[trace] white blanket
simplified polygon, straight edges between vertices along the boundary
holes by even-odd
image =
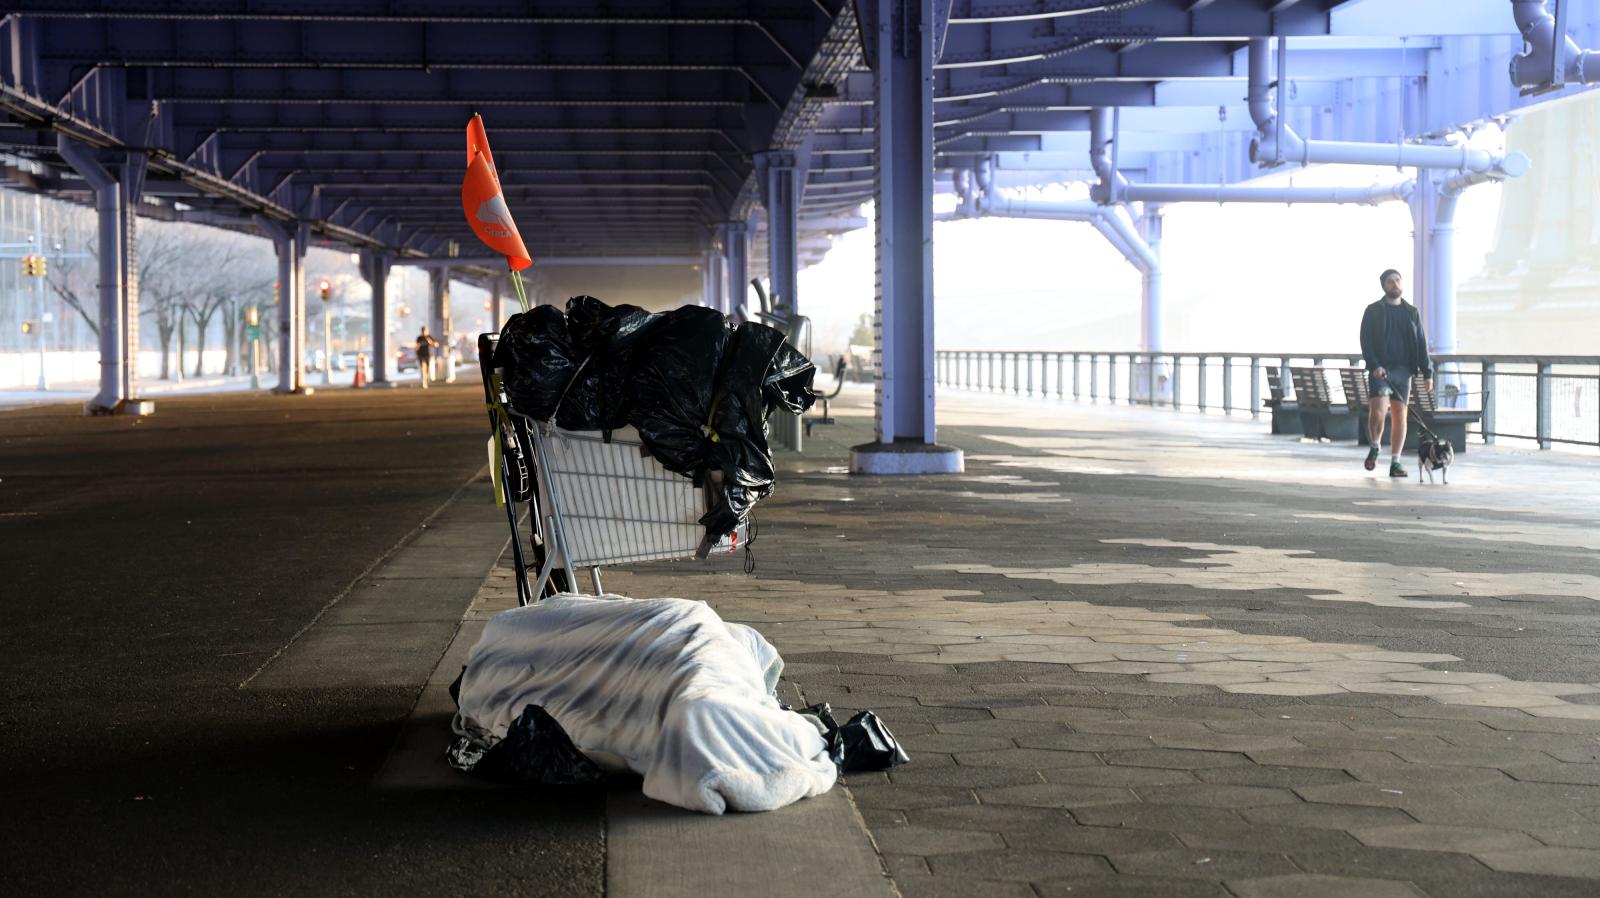
[[[669,598],[644,600],[564,595],[496,615],[471,653],[460,688],[457,730],[478,731],[498,741],[529,703],[540,705],[563,727],[577,747],[600,763],[615,759],[644,777],[643,792],[652,798],[704,813],[771,810],[830,790],[837,776],[821,735],[807,719],[781,708],[774,694],[783,659],[755,629],[725,622],[703,602]]]

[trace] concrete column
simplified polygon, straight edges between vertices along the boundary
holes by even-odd
[[[274,393],[300,393],[304,391],[303,372],[303,268],[301,251],[298,246],[302,232],[297,225],[285,225],[264,216],[256,216],[256,225],[273,242],[278,264],[278,319],[279,381]]]
[[[730,222],[723,225],[724,233],[724,244],[727,262],[726,269],[727,284],[726,293],[729,314],[740,316],[748,293],[749,272],[748,267],[749,228],[746,222]]]
[[[84,405],[85,414],[149,414],[154,404],[133,399],[137,370],[138,334],[138,265],[135,209],[141,197],[147,159],[143,154],[103,153],[63,136],[58,136],[59,155],[91,186],[97,215],[98,301],[99,343],[101,372],[97,394]]]
[[[297,343],[295,356],[298,380],[303,389],[308,380],[305,374],[307,350],[307,282],[305,260],[310,238],[310,228],[308,223],[299,223],[296,229],[295,248],[295,269],[293,282],[296,302],[295,319],[298,324],[295,333]]]
[[[1421,172],[1416,179],[1416,186],[1410,202],[1413,220],[1413,261],[1411,278],[1405,286],[1407,298],[1418,308],[1425,324],[1430,321],[1435,290],[1433,279],[1430,275],[1430,264],[1432,257],[1432,228],[1435,218],[1437,198],[1437,183],[1427,172]],[[1378,272],[1373,272],[1372,277],[1376,279]]]
[[[798,208],[801,197],[796,154],[790,151],[771,150],[755,154],[761,200],[767,216],[769,293],[773,299],[775,313],[779,304],[787,305],[793,314],[799,314],[797,290],[798,270]]]
[[[362,275],[371,288],[372,300],[371,319],[372,335],[372,352],[371,356],[372,374],[371,381],[373,385],[391,385],[389,377],[392,361],[388,339],[388,304],[386,287],[390,266],[389,259],[383,254],[370,250],[362,253]]]
[[[1146,204],[1141,217],[1141,234],[1157,261],[1143,275],[1141,330],[1141,348],[1147,352],[1159,352],[1164,350],[1162,271],[1160,263],[1160,250],[1162,235],[1162,209],[1154,204]]]
[[[711,293],[707,303],[710,307],[716,309],[724,314],[728,313],[728,299],[726,279],[726,263],[725,250],[721,248],[715,248],[708,254],[707,265],[709,272]]]
[[[959,472],[964,465],[960,450],[935,444],[934,323],[932,246],[933,226],[933,72],[936,22],[932,0],[862,0],[872,8],[862,22],[874,32],[867,39],[875,50],[876,150],[876,244],[877,280],[875,340],[877,350],[876,441],[852,448],[851,467],[853,472],[878,474]]]
[[[441,346],[434,354],[432,364],[439,378],[447,382],[454,382],[454,367],[452,345],[454,335],[451,331],[451,317],[449,287],[450,274],[448,267],[429,270],[429,332]]]

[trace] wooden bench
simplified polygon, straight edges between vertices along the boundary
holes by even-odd
[[[1482,409],[1439,409],[1435,393],[1424,389],[1425,379],[1420,375],[1415,375],[1412,380],[1410,408],[1430,430],[1442,438],[1449,440],[1456,452],[1466,453],[1468,426],[1480,422]],[[1367,371],[1360,369],[1341,369],[1341,375],[1347,396],[1353,405],[1358,401],[1362,410],[1358,438],[1361,445],[1369,445],[1371,441],[1365,411],[1370,395]],[[1412,425],[1407,431],[1407,437],[1403,450],[1412,451],[1416,449],[1420,430]],[[1384,428],[1385,435],[1389,428],[1387,419]]]
[[[1358,435],[1359,421],[1365,414],[1353,415],[1347,401],[1334,401],[1328,382],[1326,368],[1292,367],[1291,376],[1297,399],[1303,435],[1316,439],[1327,439],[1331,441],[1355,440]]]
[[[1270,397],[1262,403],[1271,413],[1271,433],[1298,435],[1303,432],[1300,418],[1298,401],[1286,397],[1280,369],[1276,367],[1268,367],[1266,373]]]
[[[1423,390],[1423,378],[1419,375],[1414,377],[1411,392],[1413,410],[1436,435],[1449,441],[1457,453],[1465,453],[1467,448],[1467,428],[1480,422],[1483,409],[1443,409],[1439,408],[1435,392]],[[1417,428],[1411,428],[1408,432],[1407,449],[1413,445],[1413,434]]]

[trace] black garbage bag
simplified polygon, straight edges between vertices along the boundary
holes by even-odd
[[[910,758],[892,734],[874,712],[866,710],[857,713],[843,726],[837,725],[829,704],[823,703],[807,707],[799,712],[819,719],[825,729],[824,736],[830,757],[841,773],[877,771],[893,768],[909,762]]]
[[[465,736],[459,737],[447,750],[446,757],[451,766],[475,776],[496,782],[525,785],[586,785],[602,783],[605,773],[577,748],[556,720],[539,705],[528,705],[509,729],[505,738],[486,748],[481,741]]]
[[[611,372],[604,357],[580,349],[570,330],[568,318],[555,306],[539,306],[506,320],[497,348],[493,366],[505,370],[504,384],[512,405],[519,413],[540,421],[550,421],[567,430],[611,430],[626,425],[628,410],[617,375]]]
[[[609,430],[632,424],[648,450],[667,469],[705,485],[711,497],[709,510],[701,519],[710,543],[735,530],[756,503],[771,493],[775,476],[767,437],[766,418],[775,411],[801,415],[814,401],[812,364],[771,327],[749,322],[731,330],[724,315],[706,307],[688,306],[664,313],[650,313],[634,306],[609,306],[591,296],[570,299],[564,315],[547,306],[511,318],[504,327],[495,365],[506,369],[506,387],[515,411],[569,430]]]

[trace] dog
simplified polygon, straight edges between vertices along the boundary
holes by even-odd
[[[1433,471],[1439,471],[1442,483],[1448,484],[1448,468],[1453,460],[1453,446],[1448,440],[1442,439],[1424,427],[1418,438],[1418,458],[1419,484],[1426,473],[1428,483],[1433,483]]]

